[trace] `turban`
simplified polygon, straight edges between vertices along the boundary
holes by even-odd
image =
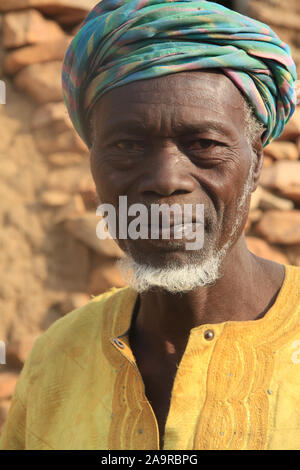
[[[92,107],[102,95],[112,89],[135,81],[153,78],[173,73],[206,69],[218,69],[228,76],[251,105],[256,116],[265,128],[262,138],[263,146],[280,135],[287,121],[294,111],[297,102],[295,88],[296,68],[288,45],[281,41],[269,26],[212,2],[187,0],[103,0],[94,7],[72,41],[66,53],[63,64],[62,79],[64,99],[71,119],[76,130],[90,148],[88,126]]]

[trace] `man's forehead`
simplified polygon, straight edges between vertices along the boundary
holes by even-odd
[[[177,104],[188,105],[192,105],[194,101],[190,99],[197,100],[197,104],[209,99],[215,98],[231,105],[238,106],[243,106],[243,97],[237,88],[233,83],[224,73],[217,71],[205,71],[185,72],[177,73],[151,79],[137,81],[123,86],[117,87],[107,93],[98,101],[97,106],[102,107],[102,104],[108,102],[112,105],[115,101],[119,103],[133,102],[157,102],[161,103],[162,99],[167,102],[172,97],[180,102]]]
[[[165,108],[180,119],[184,117],[189,120],[189,115],[193,121],[198,119],[198,115],[204,113],[215,117],[219,114],[219,119],[228,118],[239,123],[244,109],[244,98],[229,78],[221,72],[205,71],[198,71],[173,74],[148,80],[143,80],[113,89],[102,97],[96,104],[93,111],[93,120],[103,124],[113,120],[128,117],[132,118],[132,113],[142,118],[145,110],[152,109],[152,115],[160,113],[161,109]]]

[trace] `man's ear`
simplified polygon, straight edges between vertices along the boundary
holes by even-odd
[[[261,172],[263,164],[264,155],[263,151],[263,147],[261,138],[261,134],[256,140],[256,141],[252,147],[253,157],[255,159],[255,163],[253,172],[253,176],[252,193],[256,190],[259,183],[259,179]]]

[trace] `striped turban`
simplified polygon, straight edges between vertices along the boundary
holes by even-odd
[[[139,80],[148,79],[179,72],[206,69],[218,69],[228,76],[252,106],[254,113],[266,128],[261,140],[266,145],[280,135],[286,123],[295,110],[296,101],[295,82],[297,77],[289,46],[281,41],[269,26],[212,2],[185,0],[103,0],[94,7],[69,46],[64,59],[62,75],[64,98],[74,127],[90,148],[88,125],[92,107],[103,94],[114,88]]]

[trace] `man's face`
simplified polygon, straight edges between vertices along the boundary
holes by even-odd
[[[240,225],[234,236],[236,240],[240,235],[247,217],[249,198],[245,202],[242,215],[238,213],[239,202],[244,190],[253,157],[244,129],[244,101],[240,93],[230,80],[221,72],[199,72],[179,73],[154,79],[135,82],[112,90],[103,96],[96,104],[93,111],[93,144],[91,152],[91,168],[101,203],[112,203],[118,211],[119,196],[127,196],[128,204],[141,203],[149,207],[153,204],[197,204],[204,204],[204,246],[196,252],[185,250],[186,240],[130,240],[119,240],[119,246],[137,262],[157,267],[172,265],[181,266],[191,262],[202,265],[214,250],[218,252],[225,244],[234,242],[232,230],[240,216]]]

